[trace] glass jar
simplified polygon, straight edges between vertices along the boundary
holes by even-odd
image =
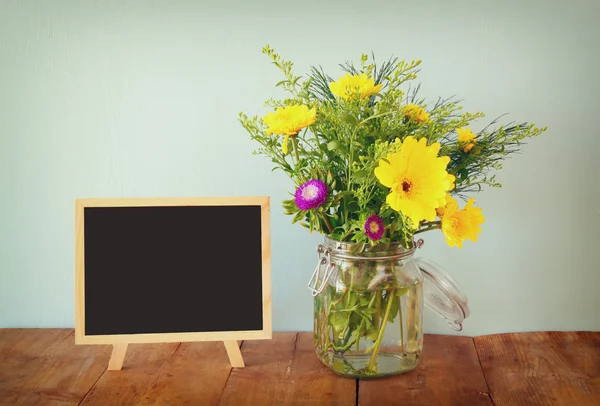
[[[379,244],[374,247],[336,241],[326,237],[324,243],[317,248],[319,262],[309,284],[314,296],[314,340],[316,352],[321,361],[339,375],[354,378],[375,378],[408,372],[418,365],[423,345],[423,305],[427,306],[450,321],[450,325],[457,330],[461,330],[463,321],[468,315],[467,299],[461,294],[455,281],[432,262],[413,258],[414,251],[423,244],[422,240],[417,241],[410,250],[397,243]]]

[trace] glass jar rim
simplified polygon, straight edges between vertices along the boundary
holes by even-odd
[[[336,257],[351,259],[358,259],[362,260],[369,259],[377,260],[396,259],[411,257],[415,252],[419,244],[413,241],[413,248],[407,249],[398,242],[382,243],[372,246],[362,243],[346,242],[335,240],[327,236],[324,236],[325,247],[330,250],[330,255]]]

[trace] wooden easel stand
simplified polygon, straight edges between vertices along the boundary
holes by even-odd
[[[107,370],[121,370],[123,365],[128,345],[127,343],[118,343],[113,345],[113,349]],[[245,366],[238,341],[223,341],[232,367],[241,368]]]

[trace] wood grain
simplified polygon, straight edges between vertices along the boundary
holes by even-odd
[[[164,366],[175,353],[180,344],[176,343],[166,344],[135,344],[129,345],[122,371],[106,371],[83,400],[81,404],[86,405],[131,405],[144,404],[142,396],[158,379]]]
[[[271,266],[271,237],[270,214],[270,197],[265,197],[258,202],[261,206],[261,224],[262,276],[263,289],[262,293],[263,323],[263,329],[266,338],[272,339],[272,289]]]
[[[37,329],[15,330],[0,330],[0,405],[77,405],[105,371],[108,358],[109,346],[75,346],[73,330],[59,329]]]
[[[204,342],[200,343],[182,343],[178,350],[168,363],[164,365],[161,372],[155,382],[149,386],[141,397],[140,405],[188,405],[192,406],[201,405],[217,405],[229,376],[231,368],[223,343],[219,342]]]
[[[600,333],[582,332],[536,332],[534,333],[504,334],[476,337],[474,340],[494,403],[498,405],[600,405]]]
[[[355,405],[357,392],[359,405],[490,405],[492,400],[499,405],[600,405],[600,332],[560,332],[502,334],[474,338],[426,335],[423,357],[419,366],[407,374],[382,379],[357,381],[339,377],[322,365],[314,353],[312,333],[275,333],[273,341],[245,341],[241,347],[247,368],[231,369],[224,345],[220,342],[208,342],[129,345],[122,371],[106,371],[112,349],[110,345],[75,345],[73,329],[0,329],[0,405],[154,405]],[[491,401],[488,395],[488,384],[491,392]]]
[[[272,333],[264,330],[247,330],[245,331],[201,332],[189,333],[168,333],[146,334],[91,335],[84,335],[77,339],[77,344],[134,344],[171,343],[211,341],[226,341],[237,340],[241,341],[248,340],[262,340],[269,339]]]
[[[460,405],[471,406],[492,404],[488,394],[487,386],[480,368],[479,362],[472,338],[464,337],[433,335],[425,335],[422,359],[416,369],[405,374],[373,380],[359,380],[359,406],[378,405]]]
[[[199,343],[163,344],[134,344],[129,346],[122,371],[106,371],[82,403],[82,405],[97,405],[101,406],[126,405],[216,405],[220,398],[231,370],[227,354],[222,342],[197,342]]]
[[[76,199],[76,205],[81,205],[85,207],[138,207],[161,206],[179,206],[196,205],[219,206],[261,206],[270,204],[270,196],[211,196],[209,197],[167,197],[145,198],[82,198]]]
[[[356,380],[342,378],[334,374],[319,361],[315,354],[312,333],[275,333],[271,341],[244,342],[242,352],[246,365],[244,369],[233,369],[219,405],[356,405]]]
[[[3,329],[0,333],[0,405],[15,405],[18,399],[32,392],[35,388],[35,381],[37,374],[45,364],[46,360],[44,356],[47,351],[61,341],[65,339],[70,335],[71,331],[59,329]]]

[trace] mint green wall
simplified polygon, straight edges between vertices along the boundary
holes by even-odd
[[[528,120],[550,128],[542,138],[534,140],[498,174],[505,188],[488,190],[476,196],[487,218],[478,244],[468,242],[463,250],[447,248],[440,234],[429,233],[419,254],[443,264],[462,285],[469,297],[472,314],[462,334],[476,335],[496,332],[559,329],[600,330],[600,213],[598,109],[600,52],[600,29],[597,23],[600,7],[595,1],[467,1],[461,2],[391,1],[174,1],[1,1],[0,5],[0,327],[72,327],[74,317],[73,202],[76,197],[123,197],[231,195],[271,195],[274,330],[312,330],[312,300],[306,285],[315,264],[314,246],[321,241],[283,215],[279,202],[286,197],[291,184],[263,158],[251,155],[254,145],[236,120],[238,111],[263,113],[262,102],[276,93],[273,86],[281,77],[259,50],[267,43],[296,63],[296,72],[305,72],[310,64],[321,64],[335,76],[336,64],[373,50],[381,61],[393,53],[405,59],[422,59],[423,95],[430,97],[459,95],[467,109],[485,111],[491,119],[507,111],[515,121]],[[426,312],[427,332],[451,333],[443,321]],[[232,255],[237,239],[232,229]]]

